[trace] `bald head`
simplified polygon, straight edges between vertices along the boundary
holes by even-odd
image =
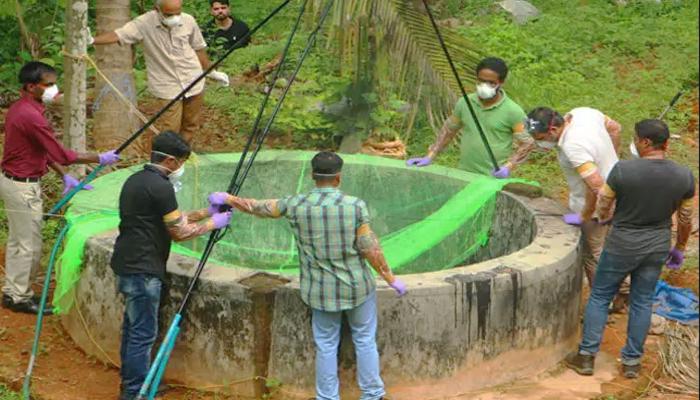
[[[156,0],[155,4],[162,14],[166,17],[173,15],[177,15],[181,14],[182,10],[182,0]]]

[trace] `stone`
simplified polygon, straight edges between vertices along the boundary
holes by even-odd
[[[656,314],[652,314],[651,322],[649,330],[649,335],[660,335],[664,333],[666,323],[666,319]]]
[[[498,3],[499,6],[511,14],[515,23],[521,25],[526,23],[531,20],[538,18],[542,14],[537,8],[527,1],[523,0],[503,0]]]

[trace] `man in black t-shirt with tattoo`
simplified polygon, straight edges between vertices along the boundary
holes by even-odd
[[[162,288],[172,241],[186,241],[228,225],[231,218],[230,212],[220,213],[214,207],[186,213],[179,210],[175,194],[184,171],[184,165],[190,154],[190,146],[178,133],[166,131],[153,138],[151,162],[127,179],[121,191],[119,202],[120,226],[111,261],[111,267],[117,276],[118,288],[125,298],[125,308],[121,344],[121,389],[120,400],[131,400],[136,398],[148,372],[151,359],[151,349],[157,336],[158,316]]]
[[[633,148],[641,158],[631,160],[619,161],[608,174],[607,181],[600,191],[594,216],[600,221],[610,221],[613,207],[612,228],[606,240],[598,265],[585,313],[582,339],[577,351],[568,355],[565,361],[568,366],[583,375],[593,375],[594,357],[599,350],[608,315],[608,306],[624,278],[629,274],[631,278],[629,317],[626,343],[621,353],[624,377],[635,378],[639,375],[644,345],[650,325],[656,285],[664,263],[670,269],[679,269],[683,263],[685,250],[692,228],[693,202],[695,191],[695,179],[689,169],[665,158],[669,136],[669,130],[665,123],[659,120],[647,119],[636,124]],[[672,215],[677,212],[676,242],[672,249]]]
[[[204,26],[203,34],[208,45],[212,56],[217,59],[221,57],[224,52],[232,48],[239,48],[246,47],[250,41],[250,37],[247,37],[243,40],[237,43],[238,40],[242,38],[249,32],[249,28],[247,24],[240,20],[230,16],[229,0],[210,0],[212,20]]]

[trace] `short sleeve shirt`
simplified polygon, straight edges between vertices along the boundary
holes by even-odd
[[[220,59],[224,52],[232,48],[240,48],[248,46],[250,42],[250,37],[240,41],[249,31],[248,25],[244,22],[235,18],[230,26],[227,30],[219,29],[213,20],[206,25],[203,33],[210,50],[210,54]]]
[[[302,300],[310,307],[318,310],[332,312],[350,309],[362,304],[376,288],[375,278],[356,248],[356,231],[361,225],[370,223],[369,211],[365,202],[357,198],[345,195],[336,188],[317,188],[308,193],[282,198],[277,203],[278,209],[289,222],[294,233],[300,260],[300,280]]]
[[[181,24],[169,29],[162,24],[157,11],[152,10],[131,21],[115,31],[121,44],[128,44],[143,43],[147,72],[149,91],[156,97],[163,99],[173,99],[199,76],[203,71],[196,52],[203,49],[207,46],[199,27],[192,15],[181,13]],[[202,92],[204,88],[204,79],[187,92],[186,97],[194,96]]]
[[[120,216],[119,235],[116,241],[111,262],[111,267],[117,275],[139,274],[148,274],[164,279],[172,241],[163,220],[164,216],[178,209],[175,193],[172,185],[165,174],[149,164],[141,171],[136,173],[129,177],[123,186],[119,201],[119,212]]]
[[[513,130],[516,125],[522,122],[526,115],[523,109],[514,101],[508,97],[505,91],[501,91],[502,97],[498,102],[486,108],[479,100],[476,94],[470,94],[469,98],[486,137],[497,161],[501,166],[507,162],[513,151]],[[464,125],[461,133],[460,144],[461,153],[459,167],[466,171],[490,176],[493,166],[492,162],[466,103],[464,98],[460,98],[455,107],[454,113]]]
[[[645,254],[668,251],[671,245],[671,218],[683,200],[694,198],[695,190],[695,179],[689,169],[670,160],[634,159],[636,160],[624,160],[617,163],[608,176],[607,184],[616,194],[616,206],[612,224],[612,228],[605,245],[608,252],[619,255]]]
[[[569,189],[569,209],[580,214],[585,206],[586,184],[576,169],[586,163],[591,162],[596,165],[601,176],[606,179],[609,173],[618,160],[613,143],[605,126],[606,120],[604,113],[594,109],[582,107],[571,110],[568,114],[570,121],[561,136],[557,147],[559,163],[568,183]]]

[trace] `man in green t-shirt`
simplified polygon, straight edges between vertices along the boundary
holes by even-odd
[[[478,131],[464,98],[459,99],[452,114],[445,122],[435,143],[430,147],[426,157],[408,159],[407,165],[420,167],[430,165],[437,155],[461,132],[460,157],[459,168],[466,171],[486,175],[492,175],[498,178],[507,178],[516,167],[527,159],[528,155],[535,147],[534,141],[526,132],[523,124],[526,114],[520,106],[508,97],[502,88],[508,73],[508,67],[503,59],[490,57],[482,60],[476,67],[477,82],[476,92],[468,96],[490,146],[500,167],[495,169]],[[513,152],[513,141],[518,143],[517,150]]]

